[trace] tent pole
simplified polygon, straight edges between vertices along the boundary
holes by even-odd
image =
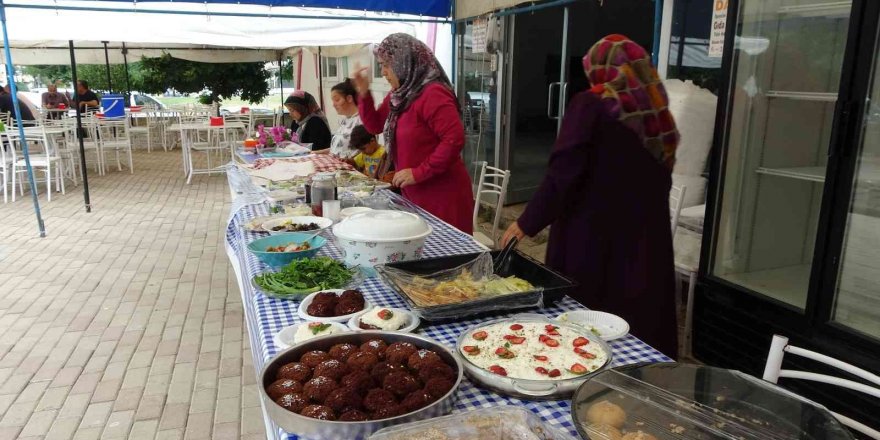
[[[107,82],[108,93],[112,93],[113,87],[112,88],[111,77],[108,47],[108,41],[102,41],[103,45],[104,45],[105,59]]]
[[[18,130],[27,172],[35,214],[37,218],[40,237],[46,237],[45,225],[42,218],[37,193],[37,188],[32,169],[29,153],[29,149],[26,137],[22,123],[21,106],[17,96],[17,87],[14,80],[14,67],[12,60],[8,36],[6,20],[4,0],[0,0],[0,23],[2,27],[7,72],[11,96],[13,104],[16,122]],[[52,191],[51,182],[52,176],[47,176],[47,191]],[[10,142],[9,148],[15,148]],[[13,186],[12,191],[16,191]]]
[[[455,19],[456,7],[456,0],[451,0],[451,10],[450,15],[453,19],[451,24],[452,44],[451,52],[452,52],[451,68],[450,77],[453,84],[453,90],[457,90],[458,85],[457,80],[458,76],[456,70],[456,63],[458,40],[456,23]]]
[[[128,50],[126,46],[124,41],[122,44],[122,51],[124,62],[125,73],[126,79],[126,87],[127,91],[126,100],[126,106],[131,106],[131,94],[132,96],[131,89],[130,81],[129,66],[127,60],[127,56]]]
[[[281,97],[282,105],[282,110],[285,100],[283,88],[283,66],[282,62],[283,58],[281,53],[279,53],[279,59],[278,57],[279,67],[279,85]]]
[[[76,63],[73,40],[69,40],[69,47],[71,63],[71,68],[72,80],[74,84],[74,101],[76,116],[77,129],[76,131],[80,149],[80,157],[83,182],[84,201],[86,212],[91,212],[90,197],[84,146],[82,122],[79,94],[76,86],[77,80]]]
[[[324,110],[323,82],[322,59],[321,50],[321,46],[318,46],[318,72],[319,88],[319,92],[320,106],[321,110]]]

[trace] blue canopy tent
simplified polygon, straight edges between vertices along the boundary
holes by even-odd
[[[6,9],[37,10],[122,13],[128,17],[145,17],[139,14],[167,14],[179,16],[224,17],[242,17],[264,19],[304,19],[335,20],[340,22],[367,21],[432,22],[450,23],[454,0],[234,0],[203,0],[196,2],[185,2],[166,0],[136,0],[132,1],[106,0],[56,0],[51,2],[43,0],[0,0],[0,21],[3,31],[4,54],[15,107],[17,125],[21,127],[19,104],[15,94],[13,75],[14,71],[6,18]],[[41,217],[35,181],[31,167],[24,130],[20,130],[21,139],[35,211],[41,236],[45,236],[45,228]],[[84,188],[86,210],[90,211],[88,199],[88,190]],[[71,59],[73,56],[73,42],[71,37],[70,47]],[[319,17],[315,16],[315,11],[327,11]],[[260,11],[254,12],[253,7],[266,7]]]

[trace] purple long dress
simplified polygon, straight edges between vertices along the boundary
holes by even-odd
[[[552,223],[547,252],[547,265],[581,283],[573,297],[590,309],[621,315],[630,325],[631,333],[670,357],[677,357],[677,333],[674,292],[674,263],[669,212],[670,171],[649,154],[636,134],[608,114],[603,104],[595,94],[588,91],[575,95],[567,110],[550,160],[548,172],[518,223],[526,235],[533,236]]]

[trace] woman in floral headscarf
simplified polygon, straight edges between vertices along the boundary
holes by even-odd
[[[544,180],[525,211],[504,235],[503,244],[513,237],[533,236],[552,223],[546,264],[579,281],[580,287],[573,296],[589,308],[617,314],[629,322],[633,334],[669,356],[677,357],[676,316],[674,302],[674,269],[669,208],[671,173],[679,137],[674,121],[667,108],[669,100],[644,48],[622,35],[609,35],[594,45],[583,59],[585,71],[593,87],[574,96],[569,104]]]
[[[332,136],[325,116],[314,98],[310,93],[300,90],[291,93],[284,103],[293,121],[291,125],[291,131],[295,132],[300,143],[312,145],[312,151],[318,151],[328,149],[330,146]]]
[[[473,201],[470,180],[461,156],[465,140],[459,105],[449,80],[431,51],[426,45],[410,35],[397,33],[389,36],[374,50],[382,69],[382,73],[393,89],[377,109],[369,89],[369,75],[360,68],[353,79],[359,95],[358,103],[362,124],[373,134],[384,133],[384,142],[394,168],[393,184],[401,189],[404,196],[427,211],[464,232],[471,234]],[[386,175],[388,166],[378,174]]]

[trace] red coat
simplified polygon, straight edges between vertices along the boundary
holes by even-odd
[[[411,168],[416,183],[401,190],[405,197],[422,208],[467,234],[473,234],[472,216],[474,204],[470,179],[461,156],[465,141],[464,130],[456,104],[455,96],[441,84],[429,84],[423,91],[399,117],[396,136],[396,143],[393,147],[392,157],[396,171]],[[379,134],[383,131],[389,112],[390,95],[376,108],[371,95],[359,99],[359,113],[362,122],[369,132]]]

